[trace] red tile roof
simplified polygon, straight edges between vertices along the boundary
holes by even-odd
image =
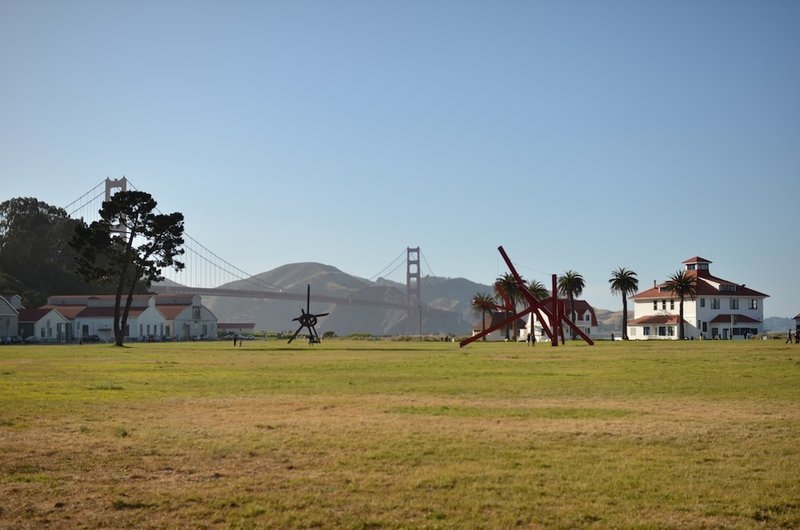
[[[731,314],[720,314],[710,321],[712,323],[731,323],[732,317],[734,324],[747,323],[758,323],[762,322],[746,315],[738,314],[733,315]]]
[[[630,325],[665,324],[670,324],[679,325],[679,315],[650,315],[631,320],[627,323]],[[688,325],[688,322],[684,319],[683,323]]]
[[[585,300],[576,300],[574,302],[574,307],[576,315],[583,315],[588,311],[590,314],[590,318],[591,326],[597,326],[598,324],[595,312],[592,306]],[[569,300],[560,298],[558,300],[560,309],[563,315],[569,318],[571,318],[569,307]],[[549,299],[543,305],[551,311],[553,310],[552,303]],[[584,320],[576,320],[575,324],[587,322]]]
[[[36,309],[20,309],[18,313],[18,322],[36,322],[42,319],[45,315],[49,313],[52,309],[42,308]]]
[[[70,320],[74,319],[80,312],[84,310],[86,306],[81,305],[79,306],[66,306],[44,305],[39,309],[55,309],[61,314],[65,317]]]
[[[683,264],[698,263],[707,263],[709,264],[713,262],[707,259],[697,256],[694,257],[690,258],[682,262]]]
[[[191,307],[190,305],[166,304],[160,304],[155,307],[167,320],[174,320],[178,315],[189,307]]]
[[[230,329],[255,329],[255,323],[218,323],[217,326],[219,330]]]
[[[697,296],[724,296],[728,297],[732,296],[743,297],[769,297],[769,295],[756,291],[745,286],[706,274],[701,276],[697,275],[697,271],[687,271],[688,274],[696,278],[696,286]],[[636,294],[632,298],[635,300],[658,299],[676,299],[678,298],[665,288],[665,282],[654,287]],[[721,289],[713,284],[716,283],[722,285],[734,285],[736,289],[730,291]]]
[[[487,311],[484,318],[484,323],[485,329],[488,329],[513,315],[509,311],[496,311],[491,313]],[[525,327],[527,322],[520,318],[517,321],[517,329],[521,329]],[[481,331],[482,329],[480,320],[472,325],[473,331]],[[509,328],[513,326],[513,321],[507,324]]]
[[[114,307],[86,307],[76,316],[83,318],[114,318]],[[147,308],[136,308],[132,307],[129,311],[129,317],[135,317],[142,313]]]

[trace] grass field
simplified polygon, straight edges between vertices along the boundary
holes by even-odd
[[[774,341],[606,342],[555,347],[505,343],[477,343],[462,349],[451,343],[329,341],[317,346],[253,341],[235,349],[230,343],[134,344],[124,349],[106,345],[0,347],[0,528],[147,528],[202,527],[243,528],[800,528],[800,346]]]

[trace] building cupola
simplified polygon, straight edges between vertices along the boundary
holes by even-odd
[[[709,264],[712,263],[711,261],[701,257],[697,256],[686,260],[683,262],[686,271],[696,271],[698,275],[709,275]]]

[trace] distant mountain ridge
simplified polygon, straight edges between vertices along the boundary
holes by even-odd
[[[368,333],[378,335],[415,334],[420,333],[420,320],[423,334],[465,335],[471,333],[471,323],[477,318],[471,310],[471,301],[476,293],[493,293],[492,286],[478,283],[462,278],[450,278],[430,276],[421,278],[422,312],[391,309],[378,309],[366,306],[323,303],[314,301],[314,295],[336,296],[404,304],[406,300],[405,285],[382,278],[372,281],[348,274],[333,266],[314,262],[303,262],[283,265],[247,279],[223,284],[220,288],[248,290],[256,289],[283,290],[305,295],[306,285],[311,285],[311,310],[316,313],[329,312],[329,316],[321,318],[317,327],[319,332],[332,331],[341,336],[356,333]],[[296,301],[204,296],[204,304],[212,310],[220,322],[254,322],[257,329],[271,331],[295,331],[297,323],[293,320],[305,306],[304,302]],[[595,308],[599,324],[597,337],[608,337],[613,333],[618,336],[621,332],[622,312]]]
[[[306,285],[311,285],[311,310],[316,313],[329,312],[329,316],[321,318],[317,327],[319,332],[332,331],[339,335],[362,333],[385,335],[419,333],[421,322],[422,332],[430,334],[464,334],[470,331],[470,319],[465,319],[464,306],[469,313],[469,301],[475,291],[466,295],[466,303],[461,299],[451,300],[441,298],[440,279],[422,279],[421,287],[424,305],[419,312],[393,309],[378,309],[366,306],[314,302],[314,295],[321,295],[404,304],[406,300],[405,285],[381,279],[374,282],[348,274],[333,266],[311,262],[304,262],[284,265],[249,278],[224,284],[220,288],[245,290],[260,289],[281,290],[305,294]],[[254,322],[257,329],[272,331],[294,331],[296,324],[292,319],[299,315],[304,303],[281,300],[204,296],[204,303],[217,317],[220,322]],[[430,299],[431,294],[440,299]]]

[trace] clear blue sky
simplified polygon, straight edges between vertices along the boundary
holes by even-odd
[[[575,269],[586,279],[585,298],[598,307],[618,309],[622,302],[608,293],[609,272],[620,265],[637,271],[643,288],[680,269],[682,260],[697,255],[713,260],[712,273],[767,293],[766,316],[795,316],[800,310],[800,2],[794,1],[324,1],[70,1],[0,0],[0,200],[27,195],[64,207],[106,177],[128,176],[137,188],[154,194],[162,211],[182,211],[190,235],[244,270],[257,273],[294,261],[319,261],[363,277],[372,277],[407,246],[420,246],[433,274],[489,283],[505,270],[495,248],[502,243],[524,276],[549,281],[549,274]]]

